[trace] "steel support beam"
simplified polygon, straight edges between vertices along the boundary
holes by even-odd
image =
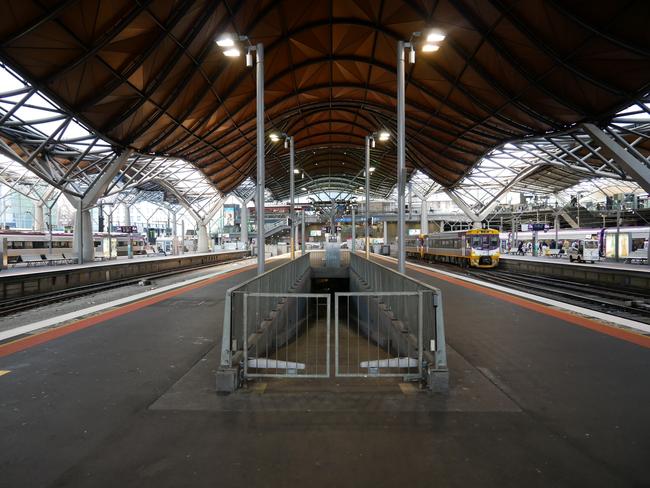
[[[458,195],[451,190],[445,190],[445,192],[452,200],[463,212],[466,216],[472,220],[474,227],[480,226],[481,220],[480,216],[473,211]]]
[[[650,167],[644,162],[634,156],[615,140],[594,124],[586,123],[581,126],[592,138],[596,143],[600,144],[602,148],[610,154],[619,166],[639,184],[645,191],[650,193]]]

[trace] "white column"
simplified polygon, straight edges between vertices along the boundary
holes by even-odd
[[[73,242],[73,254],[75,254],[81,258],[82,262],[90,262],[94,261],[94,242],[93,238],[91,213],[90,209],[81,211],[78,208],[75,214],[75,222]],[[79,251],[81,246],[82,252]]]
[[[172,254],[174,255],[178,254],[178,249],[177,226],[177,217],[176,213],[172,213],[171,219],[172,241]]]
[[[183,218],[181,221],[181,237],[180,254],[184,254],[185,250],[185,221]]]
[[[388,224],[386,220],[384,220],[383,225],[383,234],[384,244],[387,245],[389,244],[388,235]]]
[[[428,226],[428,216],[429,206],[428,201],[424,200],[423,199],[421,206],[421,234],[427,234],[429,233]]]
[[[131,225],[130,212],[130,208],[128,205],[124,204],[123,205],[124,220],[124,224],[125,226],[129,226]]]
[[[33,230],[41,233],[44,229],[44,219],[43,202],[35,202],[34,205],[33,226]]]
[[[248,249],[248,216],[247,201],[242,203],[240,214],[240,242],[244,245],[244,249]]]
[[[202,223],[197,221],[198,227],[198,247],[197,252],[201,253],[205,253],[210,251],[209,241],[208,228],[207,224]]]

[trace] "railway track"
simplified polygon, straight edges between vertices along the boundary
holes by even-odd
[[[650,294],[646,294],[617,290],[607,287],[567,281],[535,275],[515,273],[494,269],[487,271],[468,270],[467,274],[477,279],[547,297],[561,300],[570,303],[602,312],[650,324]]]
[[[0,301],[0,317],[42,306],[120,287],[136,284],[144,280],[153,280],[194,271],[205,268],[218,266],[244,260],[242,259],[234,259],[215,263],[205,264],[189,267],[185,267],[178,270],[170,270],[117,280],[106,283],[101,283],[81,286],[68,289],[64,291],[58,291],[39,294],[18,298],[14,298]]]

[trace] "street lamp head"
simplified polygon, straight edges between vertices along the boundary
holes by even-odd
[[[379,140],[383,142],[384,142],[390,139],[390,133],[386,130],[382,130],[379,134]]]
[[[225,34],[219,38],[216,42],[219,47],[225,47],[227,48],[232,47],[235,45],[233,37],[229,34]]]
[[[439,29],[432,29],[432,30],[428,32],[426,39],[427,43],[436,43],[444,41],[446,37],[445,33],[443,32]]]
[[[278,142],[280,138],[278,134],[276,133],[271,133],[269,136],[272,142]]]
[[[228,57],[239,57],[241,54],[240,50],[238,48],[234,47],[224,50],[223,54]]]
[[[300,174],[300,170],[296,168],[296,169],[293,170],[294,174]]]
[[[370,173],[374,172],[376,169],[375,167],[370,167],[369,170]]]
[[[428,43],[426,44],[424,44],[422,48],[422,52],[428,53],[431,52],[435,52],[439,50],[440,46],[436,44]]]

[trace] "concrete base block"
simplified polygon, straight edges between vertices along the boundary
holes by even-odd
[[[430,369],[428,372],[428,376],[427,385],[428,389],[435,393],[449,393],[449,370],[440,370]]]
[[[219,394],[229,394],[234,392],[239,387],[239,368],[232,368],[222,367],[217,370],[216,377],[216,392]]]

